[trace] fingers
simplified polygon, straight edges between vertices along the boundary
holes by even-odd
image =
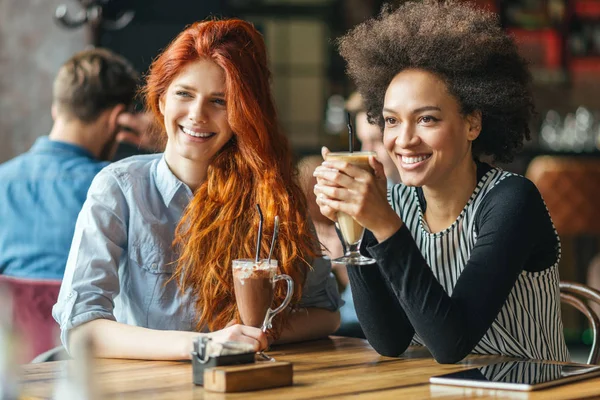
[[[318,199],[320,198],[317,198],[317,203],[319,206],[320,211],[322,215],[334,222],[337,222],[337,211],[333,209],[323,202]],[[322,200],[324,199],[324,195],[321,199]]]
[[[344,188],[316,184],[314,187],[314,192],[317,198],[317,204],[319,199],[327,198],[339,200],[347,200],[355,195],[348,190]]]
[[[151,130],[154,122],[151,113],[139,113],[123,112],[118,115],[117,120],[117,124],[126,127],[131,130],[140,134],[146,133]]]
[[[238,324],[238,323],[237,319],[232,319],[234,320],[229,321],[225,327],[226,328],[230,327],[234,325]]]
[[[327,147],[323,146],[321,149],[321,154],[324,160],[326,157],[330,152],[330,151]]]
[[[354,216],[358,211],[359,207],[355,204],[331,198],[325,196],[317,200],[317,202],[321,209],[326,208],[328,213],[333,215],[337,215],[337,212],[343,212],[352,216]]]
[[[316,177],[317,183],[315,184],[319,185],[324,186],[341,187],[340,186],[335,183],[336,182],[330,181],[322,177]]]
[[[261,329],[249,326],[241,325],[235,325],[241,327],[243,335],[254,340],[258,343],[258,350],[263,350],[268,348],[268,340],[267,336]]]
[[[321,201],[326,198],[326,194],[322,191],[322,187],[326,186],[333,187],[339,187],[332,182],[319,178],[318,177],[317,183],[313,188],[313,192],[315,195],[315,200],[317,204],[322,215],[334,222],[338,221],[336,215],[337,211],[331,208],[326,204]]]
[[[140,139],[138,135],[132,132],[125,130],[120,130],[117,134],[115,140],[120,143],[121,142],[125,142],[138,146],[140,145]]]
[[[355,201],[360,197],[364,196],[374,187],[375,179],[373,175],[369,173],[355,178],[325,167],[317,167],[314,173],[317,178],[317,183],[314,187],[314,192],[318,199],[320,195],[339,200]]]
[[[117,117],[117,124],[122,127],[126,127],[128,129],[133,131],[138,132],[139,123],[135,115],[129,112],[121,112]]]
[[[346,176],[353,179],[348,180],[350,181],[358,179],[363,181],[373,175],[371,171],[367,171],[357,166],[345,161],[335,160],[331,160],[325,161],[320,166],[315,169],[314,176],[322,176],[337,183],[340,176]]]
[[[354,183],[355,179],[339,170],[325,166],[325,162],[321,166],[317,167],[313,173],[313,175],[317,180],[317,184],[325,186],[344,187],[348,188]]]
[[[239,324],[235,324],[219,331],[213,332],[212,336],[214,340],[219,342],[234,341],[246,343],[252,345],[254,350],[257,351],[265,349],[268,347],[268,340],[266,334],[258,328]]]

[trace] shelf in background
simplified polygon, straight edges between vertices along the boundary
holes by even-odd
[[[574,14],[581,18],[590,19],[600,19],[600,1],[596,0],[573,0],[573,14]]]
[[[521,28],[515,28],[511,27],[506,29],[509,34],[513,36],[523,56],[527,58],[533,66],[552,69],[561,67],[562,51],[562,44],[560,34],[555,30],[550,28],[546,28],[534,30],[530,30]]]

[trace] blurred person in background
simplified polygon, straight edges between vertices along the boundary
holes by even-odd
[[[77,217],[85,200],[88,189],[93,179],[113,156],[117,143],[116,137],[120,129],[118,119],[132,106],[138,82],[138,74],[127,60],[108,50],[98,48],[77,53],[61,66],[53,84],[53,99],[51,112],[54,122],[49,135],[38,138],[29,151],[0,165],[0,273],[17,277],[61,280],[63,276]]]
[[[299,176],[300,185],[307,198],[309,214],[314,224],[317,235],[322,247],[323,254],[331,260],[342,256],[344,253],[343,245],[336,231],[334,222],[322,214],[316,201],[316,197],[313,189],[317,181],[313,174],[316,168],[322,164],[323,160],[322,155],[312,155],[302,158],[298,164]],[[335,335],[365,338],[357,318],[352,297],[346,265],[332,261],[332,269],[337,281],[341,296],[345,303],[340,309],[341,322],[340,327],[335,333]]]
[[[353,92],[348,99],[346,103],[346,108],[354,117],[355,124],[354,128],[356,136],[361,143],[361,151],[372,151],[376,153],[378,161],[382,163],[387,180],[389,185],[400,183],[400,174],[384,145],[383,140],[383,131],[379,125],[369,123],[366,109],[363,102],[362,96],[357,92]]]
[[[117,161],[134,155],[151,154],[164,151],[164,144],[161,143],[160,130],[156,123],[153,115],[148,112],[124,112],[119,115],[117,122],[120,129],[116,137],[118,144],[117,148],[112,158],[112,161]]]

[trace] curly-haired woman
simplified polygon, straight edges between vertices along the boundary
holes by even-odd
[[[386,7],[379,16],[360,25],[339,40],[340,51],[366,103],[370,119],[384,129],[384,143],[401,176],[402,183],[387,191],[380,163],[372,159],[375,176],[343,162],[326,162],[317,169],[315,190],[322,213],[334,220],[337,211],[347,212],[368,229],[361,250],[377,260],[377,266],[349,266],[348,270],[357,314],[368,341],[381,355],[400,356],[410,344],[426,345],[439,363],[455,363],[470,353],[493,354],[538,359],[567,360],[569,356],[563,337],[558,283],[559,240],[541,196],[534,185],[525,178],[480,162],[480,155],[491,155],[495,160],[508,161],[529,134],[528,123],[533,111],[530,77],[525,61],[518,55],[514,41],[501,30],[496,15],[456,1],[407,2],[395,10]]]
[[[146,102],[166,134],[165,154],[133,157],[107,167],[94,180],[78,220],[58,302],[52,313],[61,326],[61,339],[66,348],[76,348],[77,343],[90,334],[100,357],[159,359],[185,359],[190,357],[193,339],[202,331],[217,341],[234,340],[250,343],[258,350],[267,347],[267,336],[258,328],[240,325],[233,289],[232,259],[253,257],[258,223],[254,204],[261,204],[265,219],[262,256],[266,255],[275,215],[281,218],[279,240],[274,255],[282,271],[294,278],[293,312],[283,313],[273,323],[272,337],[279,343],[325,337],[339,326],[339,297],[329,263],[318,257],[318,245],[308,218],[305,197],[295,180],[292,156],[286,139],[279,129],[270,90],[265,45],[259,32],[249,23],[234,19],[195,23],[183,31],[152,64],[145,89]],[[284,296],[283,288],[275,292],[279,302]]]

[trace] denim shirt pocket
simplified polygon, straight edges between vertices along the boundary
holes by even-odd
[[[176,283],[170,280],[177,264],[171,260],[172,252],[158,243],[149,242],[142,245],[131,245],[129,259],[131,267],[129,273],[131,274],[128,288],[129,304],[136,307],[132,311],[143,314],[138,316],[140,325],[150,328],[159,328],[161,316],[172,306],[167,300],[173,296],[166,296],[166,292],[172,287],[176,287]]]

